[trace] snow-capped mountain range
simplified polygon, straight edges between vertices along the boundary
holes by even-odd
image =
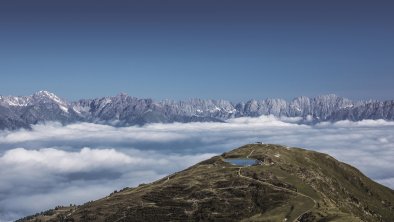
[[[298,97],[290,101],[279,99],[250,100],[246,102],[234,103],[224,100],[214,100],[192,99],[184,101],[175,101],[171,100],[155,101],[151,99],[141,99],[122,94],[111,97],[106,97],[94,99],[84,99],[73,102],[69,102],[48,91],[39,91],[30,96],[0,96],[0,129],[8,129],[29,128],[33,124],[49,121],[56,121],[66,124],[76,122],[91,122],[119,126],[142,125],[148,123],[195,122],[218,121],[224,121],[231,118],[242,117],[255,117],[263,115],[273,115],[277,117],[297,117],[303,122],[311,124],[322,121],[332,121],[347,120],[356,121],[366,119],[377,119],[394,120],[394,101],[354,101],[331,94],[313,98],[305,97]]]

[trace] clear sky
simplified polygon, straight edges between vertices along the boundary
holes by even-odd
[[[0,4],[0,95],[28,95],[43,88],[69,100],[114,95],[120,92],[139,97],[182,99],[193,97],[204,98],[221,98],[236,101],[252,98],[281,97],[287,99],[302,95],[310,96],[332,93],[355,99],[371,98],[382,99],[394,99],[394,4],[389,1],[300,1],[199,0],[161,1],[77,0],[58,1],[50,0],[2,0]]]

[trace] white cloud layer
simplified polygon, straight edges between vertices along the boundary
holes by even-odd
[[[394,123],[382,120],[366,120],[358,122],[344,121],[333,123],[321,123],[313,126],[296,124],[294,119],[279,119],[269,116],[256,118],[244,118],[232,119],[225,123],[190,123],[152,124],[141,127],[133,127],[117,128],[110,126],[86,123],[82,123],[63,126],[57,122],[34,126],[32,130],[0,131],[0,222],[12,219],[59,205],[78,204],[107,195],[114,190],[127,186],[135,186],[140,183],[152,181],[173,172],[178,171],[216,154],[224,152],[244,144],[259,141],[307,148],[327,153],[358,168],[369,177],[389,187],[394,187],[394,129]]]

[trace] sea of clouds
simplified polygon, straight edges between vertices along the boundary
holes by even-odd
[[[306,148],[330,154],[339,160],[351,164],[376,181],[394,189],[394,122],[379,120],[366,120],[357,122],[343,121],[333,123],[325,122],[314,125],[306,125],[298,124],[298,119],[287,118],[279,119],[272,116],[263,116],[258,118],[242,118],[232,119],[224,123],[191,123],[151,124],[140,127],[136,126],[119,128],[91,123],[80,123],[63,126],[59,123],[49,123],[33,126],[33,130],[0,131],[0,221],[8,221],[60,205],[79,204],[105,196],[115,190],[153,181],[166,175],[183,169],[205,159],[248,143],[259,141],[289,146]]]

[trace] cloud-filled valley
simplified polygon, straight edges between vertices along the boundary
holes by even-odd
[[[14,219],[60,205],[79,204],[108,195],[114,190],[149,182],[183,169],[200,161],[247,143],[260,141],[310,149],[327,153],[342,161],[351,164],[376,181],[394,189],[394,134],[394,122],[379,120],[365,120],[357,122],[343,121],[334,123],[324,122],[314,125],[297,124],[297,119],[279,119],[272,116],[263,116],[258,118],[235,118],[223,123],[218,122],[157,124],[150,124],[140,127],[136,126],[119,128],[91,123],[79,123],[64,126],[56,122],[33,126],[32,130],[0,131],[0,222]]]

